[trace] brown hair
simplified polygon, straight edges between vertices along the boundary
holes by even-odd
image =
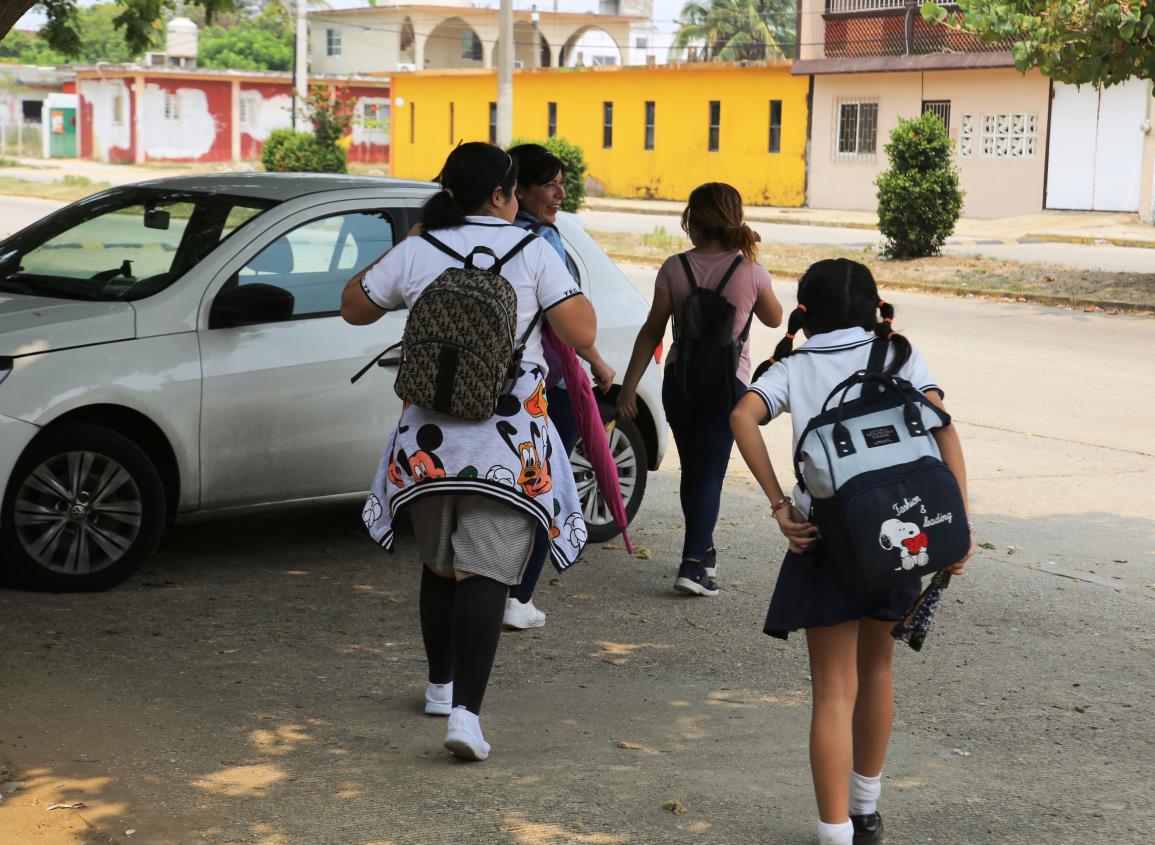
[[[756,260],[760,236],[745,223],[741,196],[735,188],[725,183],[711,182],[699,186],[693,190],[682,216],[682,228],[689,235],[720,242],[726,249],[740,252],[750,261]]]

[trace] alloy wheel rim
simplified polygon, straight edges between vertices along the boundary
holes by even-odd
[[[585,452],[584,442],[579,442],[570,458],[585,522],[589,525],[600,526],[614,524],[614,516],[599,488],[590,462]],[[616,424],[607,434],[611,455],[618,470],[623,501],[628,507],[637,483],[637,455],[629,439]]]
[[[140,533],[143,516],[142,496],[135,480],[123,466],[108,456],[88,451],[75,451],[54,455],[43,462],[25,477],[15,496],[13,522],[17,537],[26,553],[45,569],[66,575],[82,575],[98,572],[116,563],[129,551]]]

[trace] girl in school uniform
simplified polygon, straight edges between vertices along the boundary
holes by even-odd
[[[788,543],[765,623],[765,634],[784,639],[794,630],[805,630],[814,689],[809,753],[819,812],[818,835],[820,845],[861,845],[882,842],[882,819],[877,810],[883,764],[893,719],[892,663],[894,642],[889,630],[912,606],[920,591],[919,579],[888,588],[858,593],[840,586],[834,562],[824,558],[822,542],[808,518],[809,500],[797,486],[788,497],[776,477],[758,426],[788,411],[792,417],[794,446],[834,386],[855,371],[866,368],[872,344],[879,337],[890,340],[884,370],[909,381],[941,409],[943,393],[916,349],[891,328],[894,307],[880,300],[873,277],[866,266],[843,258],[818,262],[809,268],[798,284],[798,306],[790,315],[787,333],[775,350],[771,365],[756,379],[731,415],[731,425],[741,453],[771,503],[771,511]],[[966,467],[956,429],[950,425],[933,430],[944,461],[955,474],[966,499]],[[975,545],[971,549],[950,571],[960,575]],[[808,338],[797,350],[792,343],[800,331]]]

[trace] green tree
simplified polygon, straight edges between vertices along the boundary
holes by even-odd
[[[706,61],[753,61],[795,56],[797,6],[793,0],[689,0],[682,10],[673,46],[678,50],[696,49],[699,58]]]
[[[925,19],[974,32],[988,44],[1011,40],[1016,66],[1021,72],[1036,66],[1047,76],[1065,83],[1111,85],[1133,77],[1155,80],[1155,0],[958,0],[958,13],[936,4],[923,5],[922,12]]]
[[[959,185],[959,174],[952,161],[952,143],[940,118],[929,111],[918,119],[900,119],[885,148],[891,167],[877,178],[879,229],[885,238],[884,254],[893,258],[911,258],[939,254],[946,239],[953,231],[961,213],[964,194]]]
[[[39,7],[47,15],[47,22],[38,34],[48,46],[69,57],[80,58],[89,36],[86,14],[90,9],[100,9],[109,16],[117,34],[115,44],[131,58],[140,56],[155,43],[161,23],[176,7],[176,0],[122,0],[93,7],[80,8],[75,0],[3,0],[0,4],[0,39],[4,39],[18,20],[34,7]],[[214,15],[234,9],[234,0],[184,0],[190,6],[201,7],[208,23],[212,23]],[[119,53],[109,52],[92,61],[121,61],[125,59],[113,58]]]
[[[99,61],[113,63],[130,62],[140,57],[144,51],[134,51],[128,46],[122,33],[117,27],[116,20],[121,12],[116,4],[106,3],[76,9],[76,24],[79,37],[75,52],[70,53],[53,46],[44,29],[37,35],[22,33],[11,33],[0,41],[0,56],[29,64],[59,64],[69,61],[92,63]],[[160,39],[153,39],[147,46],[157,43]]]

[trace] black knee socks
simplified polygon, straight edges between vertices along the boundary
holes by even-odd
[[[453,657],[452,626],[454,599],[457,592],[457,583],[453,577],[442,577],[434,573],[426,566],[422,566],[422,571],[419,603],[421,628],[429,669],[429,682],[443,684],[453,680]]]
[[[508,587],[496,580],[474,575],[457,583],[452,617],[453,687],[453,706],[465,706],[472,713],[479,714],[493,664],[500,635]]]

